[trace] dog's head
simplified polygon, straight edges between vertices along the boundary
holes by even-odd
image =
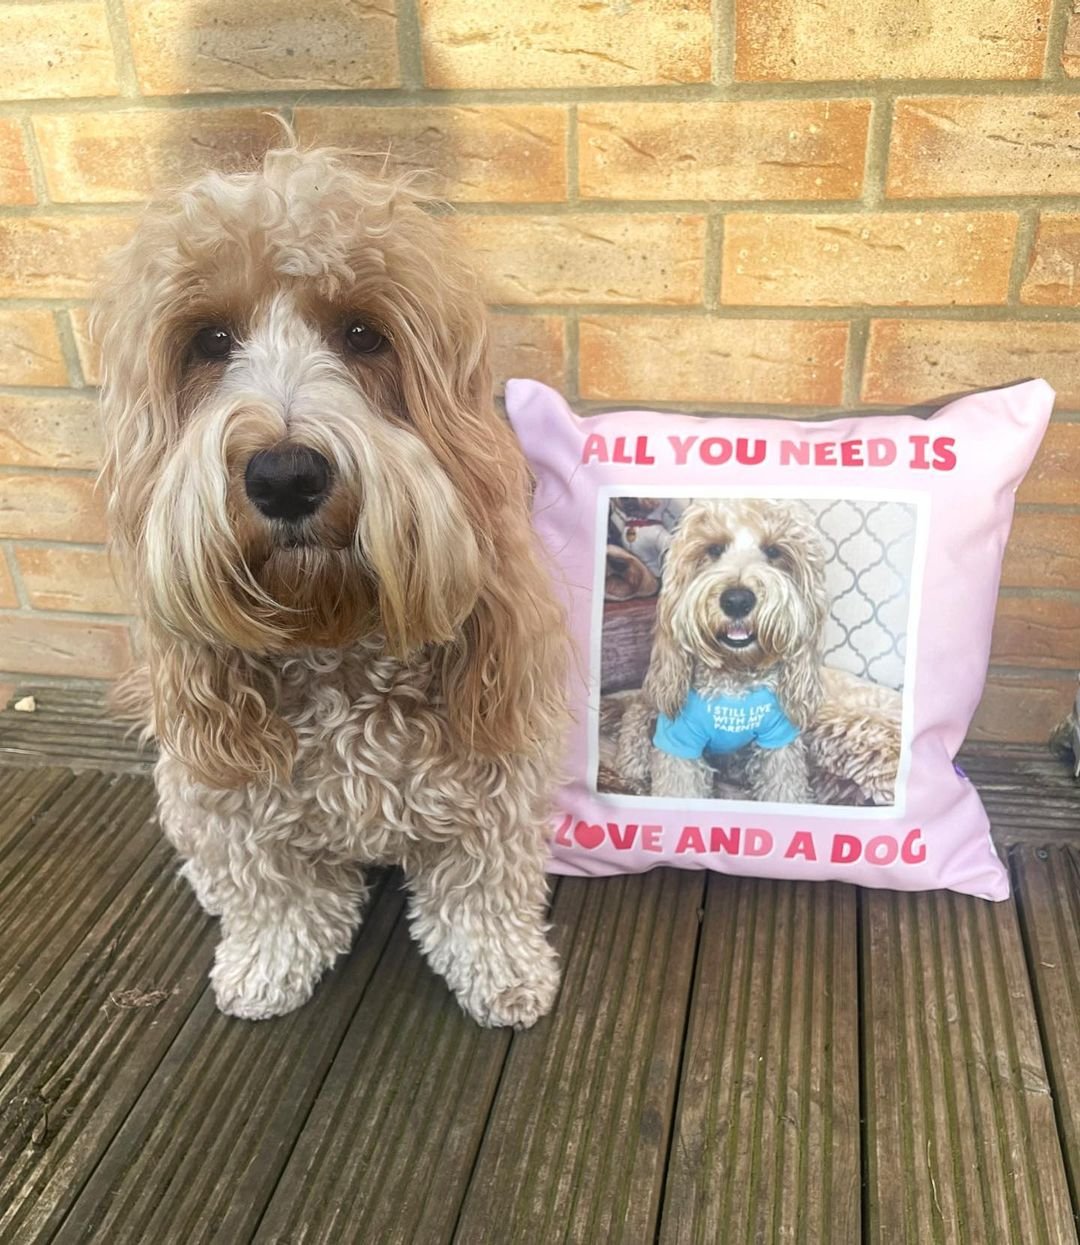
[[[803,725],[817,696],[821,633],[827,614],[823,549],[811,512],[798,502],[751,500],[696,500],[685,509],[668,552],[658,606],[656,634],[647,685],[656,707],[671,718],[679,713],[696,673],[730,675],[748,682],[771,670],[777,679],[779,696],[788,714]]]
[[[524,631],[557,633],[528,528],[526,470],[509,430],[493,410],[484,312],[472,278],[407,180],[369,178],[333,152],[270,151],[257,172],[208,176],[148,208],[132,241],[115,256],[92,323],[103,353],[107,484],[113,540],[130,575],[149,634],[155,693],[182,701],[184,730],[199,735],[200,707],[251,709],[240,756],[227,743],[228,726],[197,740],[203,775],[232,780],[287,768],[288,732],[273,716],[260,678],[268,657],[312,646],[342,648],[365,638],[396,657],[438,645],[449,714],[474,747],[509,752],[527,746],[537,727],[521,700],[550,670],[531,671]],[[157,729],[189,759],[193,748],[168,737],[168,708],[159,705]]]

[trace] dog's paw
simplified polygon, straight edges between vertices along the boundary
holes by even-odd
[[[469,989],[457,992],[462,1008],[483,1027],[512,1027],[518,1029],[528,1029],[552,1009],[559,989],[560,974],[557,956],[545,941],[542,946],[512,984],[497,986],[475,984]]]
[[[226,938],[219,944],[210,978],[219,1010],[225,1014],[245,1020],[261,1020],[283,1015],[297,1009],[309,1000],[321,974],[318,968],[285,956],[272,936],[263,941]]]

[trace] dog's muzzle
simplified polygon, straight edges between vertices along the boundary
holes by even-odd
[[[755,593],[747,588],[736,587],[727,589],[720,595],[720,605],[729,621],[718,635],[718,639],[729,648],[737,649],[746,648],[755,642],[756,636],[750,626],[744,621],[755,607],[757,600]]]
[[[298,521],[311,515],[320,507],[328,493],[331,480],[330,464],[323,455],[305,446],[288,445],[258,452],[249,460],[245,472],[245,489],[253,505],[266,517],[288,521]]]

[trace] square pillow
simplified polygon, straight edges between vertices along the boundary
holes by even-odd
[[[632,410],[578,418],[556,392],[537,382],[517,379],[506,386],[506,409],[535,474],[534,523],[551,557],[577,651],[571,686],[574,720],[553,832],[553,872],[599,876],[668,865],[778,878],[831,879],[905,890],[947,888],[996,900],[1008,896],[1008,875],[990,840],[988,820],[975,789],[953,763],[984,687],[1001,565],[1017,489],[1039,446],[1052,410],[1054,392],[1041,379],[952,401],[930,419],[879,415],[824,422],[690,416]]]

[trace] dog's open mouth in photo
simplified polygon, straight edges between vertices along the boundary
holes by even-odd
[[[249,1019],[279,1014],[305,1001],[322,972],[350,945],[364,902],[363,865],[399,864],[407,871],[414,936],[469,1013],[483,1024],[528,1025],[550,1008],[558,980],[555,957],[544,936],[546,828],[565,719],[565,628],[530,525],[528,473],[513,434],[494,409],[486,314],[475,280],[409,175],[369,174],[348,154],[286,147],[242,174],[211,173],[149,205],[132,239],[112,260],[92,319],[104,366],[105,471],[112,542],[141,613],[148,723],[162,750],[156,774],[163,828],[185,861],[184,874],[224,931],[212,977],[221,1009]]]
[[[756,643],[756,635],[744,622],[732,622],[724,626],[718,634],[718,638],[721,644],[731,649],[739,650],[748,648]]]

